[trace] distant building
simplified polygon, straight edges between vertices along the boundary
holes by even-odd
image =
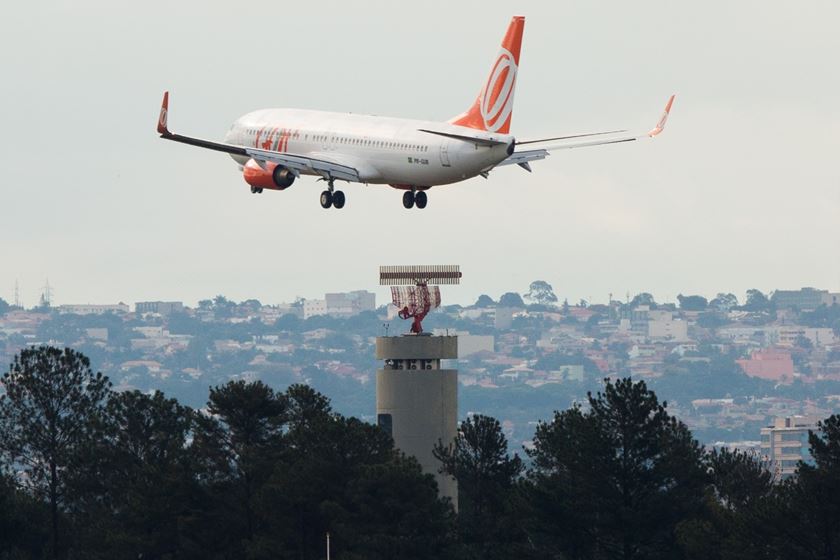
[[[114,313],[128,313],[130,310],[127,304],[121,302],[117,304],[69,304],[58,306],[59,313],[83,315]]]
[[[778,478],[787,478],[795,473],[799,461],[808,462],[812,460],[809,449],[808,438],[808,431],[816,429],[816,420],[809,416],[791,416],[787,417],[777,417],[772,425],[761,429],[761,448],[762,458],[771,464],[771,468]]]
[[[308,299],[303,301],[303,318],[307,319],[314,316],[327,314],[327,305],[325,300],[310,300]]]
[[[781,327],[769,328],[765,330],[766,340],[768,344],[776,344],[784,346],[797,346],[801,338],[808,339],[814,347],[822,347],[834,344],[837,341],[832,328],[824,327],[779,326]]]
[[[647,323],[647,334],[649,338],[667,339],[680,342],[688,340],[688,322],[680,319],[674,319],[671,312],[650,312],[651,316],[651,320]]]
[[[813,310],[825,303],[829,303],[831,296],[827,290],[819,290],[808,286],[797,291],[789,290],[777,290],[771,296],[771,302],[781,309],[788,308],[796,308],[802,310]]]
[[[511,328],[514,313],[519,310],[512,308],[496,307],[495,312],[494,325],[497,330],[506,330]]]
[[[108,328],[85,328],[85,334],[87,338],[95,340],[106,341],[108,340]]]
[[[785,383],[789,383],[793,381],[794,371],[794,366],[790,352],[775,348],[768,348],[759,350],[753,352],[750,359],[742,359],[736,361],[746,375]]]
[[[329,293],[325,294],[326,313],[332,315],[354,315],[366,311],[373,311],[376,309],[375,298],[375,294],[365,290],[361,290],[342,293]]]
[[[637,333],[644,334],[648,332],[648,324],[650,320],[650,306],[646,305],[639,305],[632,309],[622,309],[620,313],[620,330],[627,331],[627,321],[629,321],[629,330]],[[657,318],[661,318],[663,315],[657,315]]]
[[[147,302],[135,302],[135,312],[139,314],[148,313],[154,313],[166,316],[172,313],[182,312],[184,307],[182,302],[178,301],[167,302],[159,301],[151,301]]]
[[[457,331],[450,329],[433,329],[433,335],[438,336],[458,336],[458,350],[459,358],[464,358],[477,353],[484,352],[489,352],[491,353],[495,351],[495,336],[491,335],[474,335],[464,331]]]
[[[548,380],[559,382],[572,381],[583,381],[585,372],[583,365],[562,365],[549,373]]]

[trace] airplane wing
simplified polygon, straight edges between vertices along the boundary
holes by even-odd
[[[517,141],[516,145],[539,144],[561,141],[560,143],[529,150],[517,150],[510,156],[501,162],[497,166],[516,164],[530,172],[531,170],[529,162],[543,159],[549,155],[551,151],[556,150],[630,142],[657,136],[664,130],[675,96],[671,95],[659,120],[654,128],[645,133],[630,133],[622,130],[565,136],[527,141]],[[601,138],[591,139],[595,137],[603,137]]]
[[[336,179],[354,182],[360,182],[359,173],[356,168],[326,159],[275,151],[211,141],[172,133],[168,130],[168,105],[169,91],[164,93],[157,130],[162,138],[195,146],[222,152],[250,157],[263,169],[268,161],[290,169],[297,175],[304,171],[320,175],[326,179]]]

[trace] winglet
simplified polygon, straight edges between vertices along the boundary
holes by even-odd
[[[167,136],[171,135],[168,129],[167,123],[168,119],[168,109],[169,93],[167,90],[164,94],[160,112],[158,121],[157,126],[157,132],[163,136]]]
[[[664,130],[671,108],[675,98],[675,95],[672,95],[669,99],[662,115],[656,126],[652,130],[648,132],[648,136],[652,138],[659,134]]]

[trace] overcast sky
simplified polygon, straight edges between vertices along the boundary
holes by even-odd
[[[463,285],[445,288],[444,301],[470,303],[481,293],[524,292],[534,278],[551,282],[560,298],[605,300],[649,290],[661,301],[673,301],[679,292],[714,296],[716,292],[813,286],[840,291],[840,65],[840,4],[831,1],[585,2],[274,2],[17,2],[4,8],[0,28],[2,67],[0,153],[0,296],[11,302],[17,278],[23,304],[33,306],[47,277],[54,288],[54,304],[175,299],[190,303],[219,294],[238,300],[254,297],[266,303],[321,297],[327,291],[376,288],[378,264],[462,264]],[[176,132],[221,139],[235,117],[259,107],[295,107],[444,120],[464,110],[472,101],[488,71],[511,15],[527,16],[512,130],[519,138],[625,128],[647,130],[655,123],[669,94],[678,94],[666,133],[652,141],[558,152],[533,166],[533,175],[513,166],[467,182],[432,189],[426,210],[403,210],[400,191],[381,186],[347,185],[347,208],[325,211],[317,203],[323,184],[304,177],[287,191],[252,195],[229,156],[160,140],[154,132],[162,91],[171,90],[169,125]]]

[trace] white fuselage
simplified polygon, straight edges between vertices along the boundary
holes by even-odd
[[[225,137],[225,143],[327,159],[357,169],[362,182],[408,188],[449,184],[473,177],[503,161],[512,149],[514,138],[510,135],[486,132],[447,123],[297,109],[266,109],[249,113],[236,120]],[[423,129],[447,134],[503,142],[491,145],[420,131]],[[249,158],[233,154],[238,164],[245,165]]]

